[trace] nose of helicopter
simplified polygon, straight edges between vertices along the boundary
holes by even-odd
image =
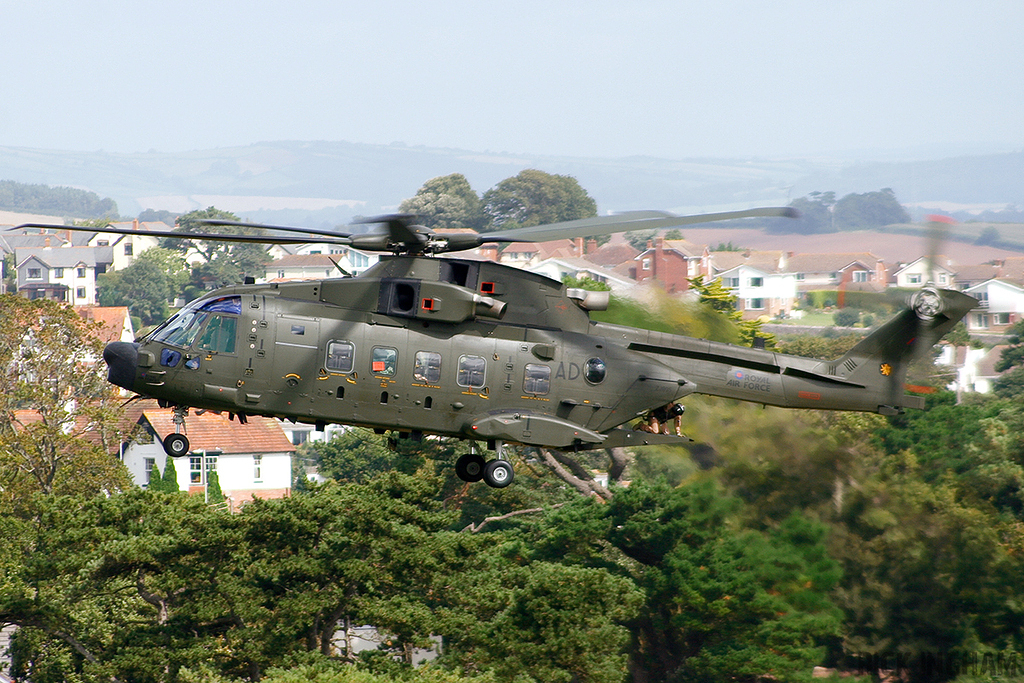
[[[134,383],[138,358],[139,344],[119,341],[115,341],[106,345],[103,352],[103,357],[108,367],[108,381],[125,389],[132,389]]]

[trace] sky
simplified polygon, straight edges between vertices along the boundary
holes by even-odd
[[[466,1],[228,0],[37,0],[6,4],[0,15],[0,146],[115,152],[178,152],[283,140],[321,140],[466,149],[481,152],[590,157],[790,157],[846,152],[878,156],[910,150],[1012,151],[1024,149],[1024,3],[1019,0],[707,0]]]

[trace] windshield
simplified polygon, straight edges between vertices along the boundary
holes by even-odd
[[[241,314],[241,300],[237,295],[212,299],[200,299],[189,304],[150,335],[150,340],[180,347],[191,347],[204,323],[215,313],[226,313]],[[222,334],[216,336],[226,339],[229,338],[233,341],[210,342],[210,345],[221,351],[234,350],[233,340],[234,336],[234,318],[228,325],[222,319],[217,326]],[[230,325],[230,332],[222,329]]]

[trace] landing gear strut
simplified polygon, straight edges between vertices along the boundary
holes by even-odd
[[[186,455],[190,449],[190,445],[187,436],[183,433],[185,430],[185,417],[189,411],[187,407],[176,406],[174,409],[173,418],[175,428],[175,432],[167,435],[163,440],[162,444],[166,454],[172,457],[180,457]]]
[[[514,470],[504,453],[504,444],[497,442],[493,447],[497,455],[496,459],[487,461],[477,452],[475,444],[471,444],[471,452],[459,458],[455,466],[457,476],[462,480],[468,482],[476,482],[482,480],[489,486],[495,488],[503,488],[511,484],[514,478]]]

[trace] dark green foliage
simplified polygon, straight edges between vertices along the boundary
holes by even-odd
[[[545,224],[591,217],[596,215],[596,203],[578,183],[576,179],[570,176],[554,175],[528,168],[515,176],[502,181],[483,195],[484,210],[491,219],[492,229],[506,229]]]
[[[833,209],[836,227],[841,230],[852,229],[872,229],[894,224],[910,222],[910,217],[906,210],[900,205],[892,189],[886,187],[880,191],[846,195],[836,203]]]
[[[833,319],[836,325],[840,327],[851,327],[857,324],[860,320],[860,313],[858,310],[849,308],[844,308],[836,311],[833,315]]]
[[[165,319],[168,314],[167,302],[172,293],[170,289],[166,272],[153,260],[139,258],[123,270],[106,272],[97,278],[99,304],[103,306],[127,306],[132,314],[140,317],[145,325],[155,324]]]
[[[26,184],[8,180],[0,180],[0,208],[8,210],[78,218],[104,218],[112,220],[118,217],[116,202],[109,198],[102,199],[94,192],[68,187],[52,187],[40,184]]]
[[[809,195],[792,201],[789,205],[800,212],[800,218],[794,221],[775,221],[768,226],[768,232],[808,234],[826,233],[835,231],[833,220],[832,209],[836,203],[834,192],[814,192]]]
[[[480,198],[472,188],[463,174],[457,173],[431,179],[424,183],[415,196],[402,202],[398,210],[404,213],[415,213],[420,224],[431,229],[446,228],[469,228],[477,230],[484,228],[489,220]]]

